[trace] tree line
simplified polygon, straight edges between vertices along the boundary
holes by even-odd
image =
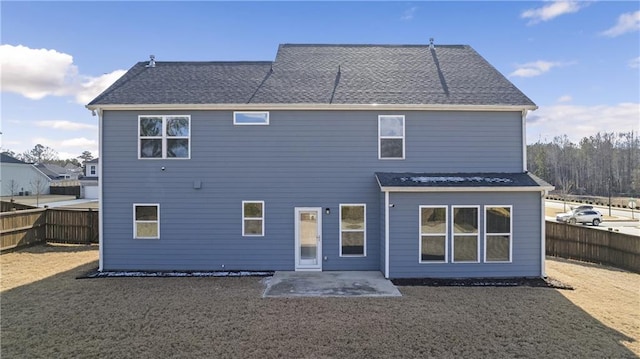
[[[28,163],[40,164],[42,163],[55,164],[63,167],[70,163],[81,168],[84,162],[88,161],[94,158],[90,151],[83,151],[81,155],[75,158],[64,159],[60,159],[56,150],[47,146],[40,144],[36,144],[33,149],[19,153],[13,151],[8,149],[0,149],[0,152],[8,155],[12,157]]]
[[[564,194],[607,196],[638,196],[640,192],[640,139],[637,133],[633,131],[624,133],[598,133],[593,136],[585,137],[576,144],[570,141],[566,135],[556,137],[550,142],[543,143],[539,141],[527,146],[527,162],[529,171],[555,186],[558,191]]]

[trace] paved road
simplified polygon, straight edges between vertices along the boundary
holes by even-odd
[[[637,220],[640,218],[640,212],[633,210],[633,220],[632,218],[632,211],[628,209],[614,208],[611,209],[611,215],[616,219],[612,220],[607,220],[609,213],[609,208],[606,206],[594,206],[594,208],[605,215],[605,219],[599,227],[592,227],[601,230],[611,230],[633,235],[640,236],[640,221]],[[562,201],[546,200],[546,208],[551,208],[564,210],[564,204]],[[576,206],[580,204],[568,203],[566,205],[566,210],[569,211],[571,206]],[[555,217],[546,217],[546,220],[555,221]]]

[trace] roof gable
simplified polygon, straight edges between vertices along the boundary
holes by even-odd
[[[498,106],[517,106],[530,107],[536,105],[474,50],[468,45],[442,45],[431,47],[427,45],[340,45],[284,44],[279,47],[275,62],[156,62],[154,67],[148,67],[146,62],[138,63],[118,81],[92,102],[90,106],[117,104],[347,104],[457,105]]]
[[[4,153],[0,153],[0,162],[3,163],[23,164],[27,164],[26,162],[19,160]]]

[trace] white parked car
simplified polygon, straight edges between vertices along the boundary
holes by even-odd
[[[585,224],[590,223],[594,226],[598,226],[602,221],[603,215],[598,211],[592,209],[590,210],[584,210],[576,212],[573,211],[565,213],[558,214],[556,218],[557,221],[560,222],[572,224],[580,223]]]

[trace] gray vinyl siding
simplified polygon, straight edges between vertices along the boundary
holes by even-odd
[[[522,170],[521,112],[475,112],[271,111],[269,126],[233,126],[232,111],[105,111],[103,115],[102,179],[103,183],[103,270],[294,270],[294,207],[323,207],[323,270],[379,270],[384,259],[384,219],[380,201],[384,199],[374,177],[375,171],[408,172],[518,172]],[[190,159],[138,159],[138,115],[191,115]],[[367,205],[367,257],[339,257],[339,207],[340,203],[363,203]],[[378,160],[378,117],[381,113],[405,115],[406,160]],[[160,203],[160,239],[133,239],[133,203]],[[265,201],[265,235],[261,237],[242,237],[242,200]],[[194,190],[194,181],[200,181],[203,187]],[[330,208],[330,215],[324,214],[324,208]],[[417,218],[417,210],[409,218]]]
[[[436,278],[441,277],[457,278],[470,277],[539,277],[541,273],[540,261],[541,257],[541,201],[539,192],[529,192],[515,193],[509,192],[495,193],[390,193],[390,201],[395,206],[389,209],[390,213],[390,278],[430,277]],[[448,238],[449,246],[448,263],[419,263],[419,209],[421,205],[447,206],[449,233]],[[451,205],[480,206],[479,232],[480,236],[480,263],[451,263],[452,250]],[[486,206],[498,205],[512,206],[512,263],[484,263],[484,208]]]

